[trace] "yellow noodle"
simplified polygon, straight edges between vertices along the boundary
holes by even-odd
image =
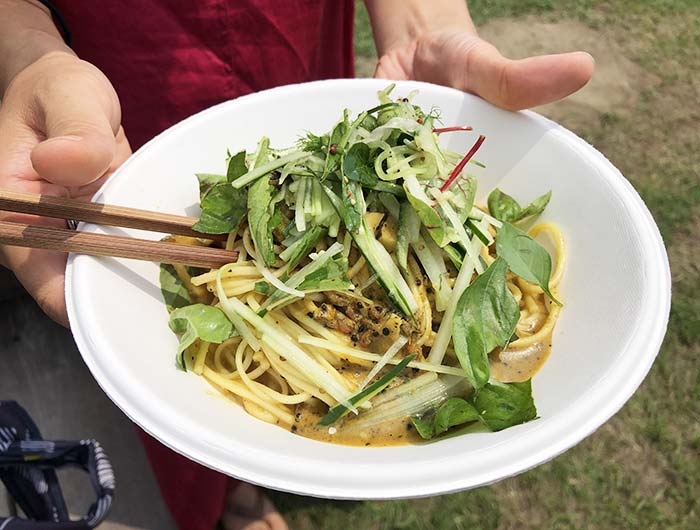
[[[352,279],[356,275],[366,266],[366,262],[363,256],[360,256],[354,265],[349,269],[348,274],[348,278]]]
[[[520,338],[510,344],[510,347],[514,349],[520,349],[533,344],[547,340],[552,332],[557,320],[562,307],[556,304],[552,304],[550,312],[549,312],[546,320],[540,329],[534,334],[528,337]],[[559,293],[552,289],[552,294],[557,298],[559,298]]]
[[[274,424],[278,423],[277,417],[266,410],[249,400],[243,399],[242,402],[245,409],[249,414],[265,422]]]
[[[243,352],[239,349],[236,354],[236,365],[242,381],[253,393],[262,398],[268,398],[283,404],[297,404],[307,400],[311,396],[307,393],[292,395],[283,394],[274,390],[263,384],[257,382],[250,379],[243,368],[242,360]],[[270,366],[268,362],[265,370]]]
[[[285,423],[292,424],[294,420],[293,415],[289,412],[287,408],[273,403],[268,400],[262,399],[250,392],[246,386],[241,383],[224,378],[206,366],[204,366],[203,375],[215,384],[244,399],[251,401],[262,408],[275,416]]]
[[[194,363],[193,370],[197,375],[201,375],[205,362],[207,355],[209,349],[210,343],[205,341],[200,341],[195,357],[195,361]]]

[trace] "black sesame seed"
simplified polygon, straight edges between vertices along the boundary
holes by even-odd
[[[384,312],[382,307],[377,305],[376,307],[375,305],[375,310],[380,313]]]
[[[372,331],[372,336],[375,337],[376,337],[380,334],[375,330]]]
[[[352,334],[350,338],[351,338],[351,341],[356,342],[358,342],[359,338],[357,334]]]
[[[406,425],[406,429],[409,431],[413,429],[413,424],[411,423],[407,423]]]
[[[296,425],[292,425],[291,428],[291,432],[295,433],[297,431],[297,427]]]
[[[307,317],[312,318],[313,318],[314,314],[312,311],[308,311],[310,312],[307,312]]]
[[[356,308],[359,310],[363,309],[363,304],[361,302],[357,302],[356,304]]]
[[[385,327],[382,329],[382,333],[384,336],[388,336],[390,333],[390,332],[389,328]]]
[[[321,306],[322,311],[327,311],[328,307],[326,303],[322,303]]]
[[[416,286],[420,286],[422,285],[422,281],[418,278],[416,278],[415,283]]]

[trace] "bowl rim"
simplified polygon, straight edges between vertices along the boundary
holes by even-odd
[[[575,445],[609,420],[630,398],[645,378],[657,355],[666,332],[671,300],[671,273],[663,240],[650,212],[634,188],[603,154],[568,129],[530,110],[518,113],[527,119],[546,126],[585,159],[594,163],[601,176],[631,211],[636,210],[636,227],[646,244],[644,256],[650,271],[648,295],[639,319],[654,324],[637,331],[623,349],[641,352],[642,356],[622,355],[608,368],[607,376],[595,382],[591,388],[606,396],[606,400],[595,399],[582,404],[582,397],[572,402],[569,407],[585,408],[590,414],[576,413],[577,422],[553,422],[532,431],[530,447],[537,448],[537,438],[546,439],[547,443],[526,454],[521,451],[507,463],[486,472],[464,476],[452,480],[413,485],[399,479],[390,492],[366,483],[361,489],[353,486],[321,486],[308,483],[308,478],[282,478],[267,469],[254,470],[223,458],[221,452],[207,452],[208,445],[178,436],[175,428],[151,421],[151,413],[133,397],[129,397],[114,384],[93,355],[91,342],[81,328],[77,315],[73,275],[76,268],[76,254],[70,254],[67,262],[65,292],[68,315],[75,341],[87,366],[103,391],[132,421],[169,448],[205,466],[249,482],[292,493],[339,499],[389,499],[421,497],[450,493],[495,482],[528,470],[557,456]],[[290,91],[329,87],[346,84],[357,90],[364,87],[376,89],[378,81],[384,85],[393,81],[370,79],[331,79],[281,86],[247,95],[212,106],[181,121],[157,135],[139,149],[102,185],[93,198],[99,198],[126,169],[164,135],[183,127],[207,114],[252,98],[280,95]],[[429,87],[434,90],[437,85],[413,81],[394,81],[398,84],[410,84],[411,88]],[[622,381],[609,375],[623,370],[626,376]],[[463,92],[439,86],[441,90]],[[391,448],[371,448],[373,452]]]

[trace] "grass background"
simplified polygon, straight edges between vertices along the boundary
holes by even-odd
[[[456,494],[418,500],[383,502],[341,502],[320,500],[270,492],[294,530],[485,529],[556,529],[561,528],[700,529],[700,373],[697,361],[700,350],[700,111],[700,0],[473,0],[468,3],[477,26],[507,16],[516,22],[527,16],[550,22],[575,20],[615,41],[617,50],[655,80],[632,88],[636,95],[626,112],[594,112],[587,120],[562,123],[595,145],[626,175],[645,200],[660,227],[669,251],[673,276],[673,303],[668,334],[655,365],[637,393],[612,420],[576,447],[552,461],[526,473],[490,486]],[[356,48],[358,66],[369,72],[376,56],[366,13],[360,1],[356,16]]]

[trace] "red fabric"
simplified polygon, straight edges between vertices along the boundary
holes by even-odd
[[[213,104],[245,94],[285,84],[328,78],[352,77],[355,73],[352,42],[354,2],[349,0],[53,0],[72,30],[73,48],[80,57],[98,66],[112,82],[122,102],[123,124],[133,148],[137,148],[159,132],[188,116]]]
[[[321,79],[353,76],[353,0],[53,0],[72,30],[74,49],[80,57],[98,66],[112,82],[120,98],[123,116],[122,122],[133,149],[137,148],[164,129],[190,115],[214,104],[252,92],[285,84]],[[203,467],[167,449],[144,433],[140,433],[165,500],[180,530],[212,530],[221,514],[229,481],[227,477]]]

